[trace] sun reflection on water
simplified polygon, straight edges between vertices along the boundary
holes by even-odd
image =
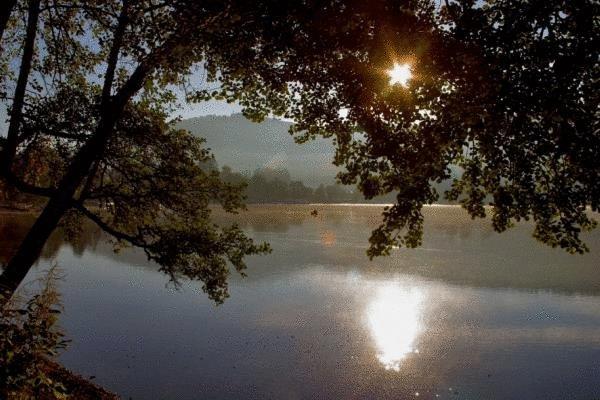
[[[419,352],[414,347],[415,341],[422,329],[421,322],[421,315],[423,299],[423,294],[421,290],[413,288],[405,288],[395,284],[390,284],[378,288],[375,298],[368,307],[367,316],[371,332],[378,350],[377,358],[387,370],[399,371],[404,360],[409,354]]]

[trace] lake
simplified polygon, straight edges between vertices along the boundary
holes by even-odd
[[[592,253],[574,256],[540,244],[531,237],[532,225],[523,223],[503,234],[494,233],[489,221],[471,220],[462,209],[450,206],[427,207],[424,245],[417,249],[396,249],[390,257],[369,261],[365,254],[369,233],[379,223],[381,207],[353,205],[280,205],[276,206],[250,206],[248,212],[235,218],[255,240],[271,242],[273,254],[248,259],[247,277],[230,276],[230,297],[220,307],[209,301],[198,283],[185,283],[177,290],[139,251],[125,250],[117,255],[97,229],[87,229],[79,242],[67,243],[57,234],[51,239],[30,280],[56,262],[65,278],[59,284],[65,309],[59,322],[72,343],[59,359],[63,365],[128,399],[600,399],[600,230],[585,236]],[[2,216],[2,262],[7,258],[30,222],[26,217]],[[218,212],[216,218],[225,222],[233,219]]]

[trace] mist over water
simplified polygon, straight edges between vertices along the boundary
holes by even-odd
[[[90,227],[78,243],[64,243],[58,234],[49,243],[36,271],[37,275],[54,262],[62,268],[65,278],[61,285],[64,307],[61,324],[72,343],[60,359],[64,365],[126,398],[229,399],[281,398],[290,399],[386,398],[465,399],[592,399],[600,396],[600,272],[600,236],[597,230],[586,237],[592,253],[575,257],[537,243],[531,236],[532,226],[524,223],[501,235],[492,231],[489,221],[472,220],[458,207],[433,207],[426,209],[425,245],[418,249],[396,249],[390,258],[366,259],[367,237],[380,220],[381,208],[370,205],[251,206],[248,212],[234,217],[215,212],[219,222],[238,222],[254,239],[270,241],[274,254],[249,259],[246,279],[232,274],[229,300],[217,307],[202,293],[198,283],[185,283],[179,291],[167,284],[167,278],[138,251],[128,250],[116,255],[100,232]],[[3,221],[4,237],[13,231],[14,243],[28,223],[21,216]],[[3,241],[2,258],[11,252],[11,241]]]

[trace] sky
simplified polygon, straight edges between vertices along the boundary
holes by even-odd
[[[208,101],[194,104],[186,105],[176,112],[184,119],[208,115],[230,115],[236,113],[240,113],[243,109],[237,104],[229,104],[223,101],[210,100],[212,101]]]
[[[236,113],[240,113],[242,109],[238,104],[229,104],[224,101],[212,100],[196,104],[186,105],[176,112],[175,115],[180,116],[185,119],[202,116],[211,115],[230,115]],[[6,109],[4,103],[0,107],[0,136],[6,136],[7,125],[6,122]]]
[[[174,88],[182,106],[173,113],[172,117],[180,117],[184,119],[209,115],[230,115],[236,113],[240,113],[243,109],[237,104],[229,104],[224,101],[220,101],[212,100],[194,104],[189,104],[184,101],[185,97],[183,91],[177,88]],[[206,73],[202,65],[194,68],[191,72],[190,80],[197,88],[206,88],[210,86],[206,79]],[[8,127],[6,122],[7,118],[6,102],[0,100],[0,136],[6,136],[6,131]],[[17,70],[19,64],[15,62],[14,68]]]

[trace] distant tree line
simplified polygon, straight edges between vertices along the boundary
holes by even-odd
[[[362,194],[351,187],[336,183],[326,185],[322,184],[315,188],[308,186],[300,180],[293,178],[286,168],[260,168],[251,173],[243,173],[237,172],[225,164],[220,170],[218,164],[213,158],[202,162],[203,168],[208,171],[218,171],[222,180],[227,183],[243,186],[248,203],[386,203],[390,203],[394,201],[393,193],[388,195],[369,200],[365,200]],[[17,191],[13,187],[0,183],[0,207],[15,209],[26,209],[39,207],[43,204],[38,197]],[[37,174],[38,178],[45,174]]]
[[[548,245],[580,253],[588,250],[580,235],[598,225],[588,210],[600,211],[600,139],[598,121],[600,72],[597,51],[600,45],[598,0],[492,1],[420,1],[318,2],[297,1],[93,0],[0,0],[0,103],[8,108],[8,125],[0,137],[0,179],[20,192],[42,198],[45,206],[0,276],[1,307],[16,292],[53,232],[65,218],[89,219],[118,241],[140,248],[175,282],[183,278],[201,281],[209,296],[219,302],[226,297],[229,271],[244,272],[244,256],[268,252],[268,246],[256,244],[235,226],[217,226],[210,218],[207,205],[218,204],[231,213],[242,207],[240,192],[219,180],[220,173],[206,174],[197,163],[210,157],[201,140],[168,124],[181,99],[181,88],[190,104],[214,99],[240,104],[244,116],[258,123],[271,115],[295,121],[290,131],[299,143],[322,137],[336,143],[334,160],[342,183],[356,186],[368,200],[394,192],[394,205],[383,212],[382,224],[370,235],[368,256],[388,255],[398,246],[416,247],[422,244],[424,221],[423,207],[441,199],[459,202],[475,219],[490,216],[493,228],[501,233],[523,219],[533,221],[533,236]],[[23,163],[32,151],[49,141],[59,157],[34,157],[47,173],[42,183]],[[415,72],[408,86],[391,85],[386,71],[397,63],[407,63]],[[441,193],[434,185],[452,179],[452,189]],[[193,77],[198,67],[207,72],[201,83]],[[461,177],[453,178],[451,165],[463,170]]]
[[[349,187],[335,183],[328,185],[321,184],[316,188],[308,187],[300,180],[293,179],[288,170],[281,168],[261,168],[254,171],[251,175],[233,171],[230,166],[223,166],[220,171],[221,179],[225,182],[237,185],[244,185],[248,203],[362,203],[366,201],[359,191],[352,191]],[[393,196],[389,196],[373,199],[368,202],[393,202]],[[218,168],[215,163],[210,165],[210,168]]]

